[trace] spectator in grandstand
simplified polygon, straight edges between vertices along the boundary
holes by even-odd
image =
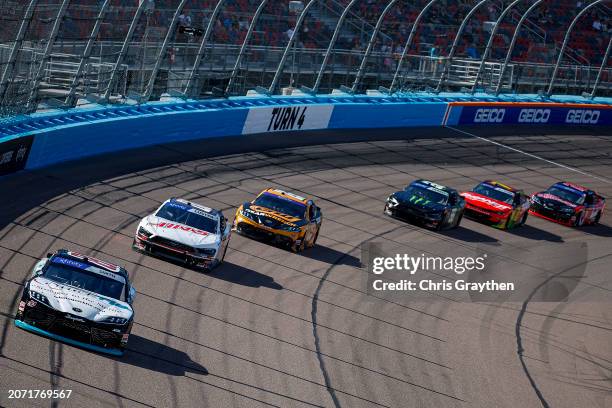
[[[480,59],[480,56],[476,47],[474,44],[475,43],[470,43],[467,48],[466,51],[467,54],[469,58],[476,59]]]

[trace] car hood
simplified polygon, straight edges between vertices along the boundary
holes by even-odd
[[[158,217],[152,215],[144,219],[140,225],[155,235],[196,248],[215,246],[220,240],[219,235],[190,227],[186,225],[174,222]]]
[[[447,206],[433,202],[428,202],[424,200],[418,201],[417,200],[411,201],[410,200],[412,196],[411,194],[405,191],[399,191],[393,194],[393,195],[398,201],[402,206],[417,209],[421,211],[434,212],[439,212],[443,211]]]
[[[460,194],[465,199],[467,203],[476,207],[481,208],[485,210],[498,212],[501,211],[508,212],[512,210],[512,206],[502,201],[496,200],[481,194],[473,192],[465,192]]]
[[[544,192],[540,192],[533,195],[538,198],[542,203],[550,206],[554,208],[569,208],[574,209],[578,207],[577,205],[573,203],[563,199],[555,195]]]
[[[77,288],[59,283],[40,276],[33,279],[29,285],[29,289],[45,296],[49,301],[51,307],[56,310],[78,316],[91,321],[101,321],[109,317],[117,317],[127,319],[131,318],[133,314],[132,308],[128,303]]]
[[[298,218],[290,215],[278,212],[268,208],[248,203],[243,204],[243,211],[249,213],[258,219],[262,219],[260,223],[264,223],[265,219],[270,220],[287,225],[294,226],[298,226],[303,225],[303,219]]]

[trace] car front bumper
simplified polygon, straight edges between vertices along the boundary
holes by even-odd
[[[215,257],[207,257],[193,254],[193,253],[156,242],[154,242],[143,236],[137,234],[134,239],[132,248],[137,251],[145,254],[167,259],[199,268],[207,269],[212,268],[215,264]],[[218,253],[219,249],[215,252]]]
[[[291,245],[299,241],[301,232],[292,232],[268,227],[258,223],[244,216],[237,214],[232,229],[239,233],[258,240],[266,240],[280,244],[286,244]]]

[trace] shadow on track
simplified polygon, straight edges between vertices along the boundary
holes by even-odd
[[[561,243],[565,241],[560,236],[550,232],[541,229],[528,224],[526,224],[520,227],[511,229],[506,232],[516,236],[533,240],[553,242],[556,243]]]
[[[359,259],[346,253],[335,250],[334,249],[318,245],[313,246],[315,247],[304,250],[298,254],[301,256],[336,266],[341,265],[345,265],[357,268],[361,268],[361,263]]]
[[[236,284],[251,287],[265,287],[276,290],[282,290],[283,286],[278,283],[271,277],[247,268],[228,262],[224,262],[224,263],[206,274],[211,277],[227,281]]]
[[[208,375],[208,370],[204,367],[190,358],[185,352],[177,350],[167,345],[162,344],[140,336],[132,334],[130,335],[129,346],[123,357],[112,357],[118,362],[122,364],[128,364],[149,370],[172,376],[183,376],[187,373],[195,373],[201,375]]]
[[[612,237],[612,227],[604,224],[598,224],[594,225],[589,225],[579,228],[579,230],[587,234],[602,237],[608,238]]]
[[[459,228],[454,229],[441,231],[440,234],[448,237],[464,241],[471,242],[491,244],[499,244],[499,241],[497,239],[481,233],[471,229],[468,229],[462,226],[457,227]]]

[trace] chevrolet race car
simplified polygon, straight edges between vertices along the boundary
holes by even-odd
[[[530,205],[529,197],[521,191],[495,181],[484,181],[476,186],[472,191],[460,193],[466,202],[465,215],[470,218],[490,224],[495,227],[503,229],[507,229],[519,226],[524,225],[527,219]]]
[[[25,330],[76,346],[95,351],[119,356],[123,355],[131,331],[134,314],[132,306],[136,292],[129,280],[127,271],[123,268],[98,259],[62,249],[37,262],[33,269],[33,277],[26,282],[15,319],[15,325]]]
[[[253,201],[244,203],[237,210],[234,222],[233,229],[239,233],[257,239],[266,239],[278,244],[286,245],[294,252],[299,252],[308,247],[314,247],[318,237],[322,222],[322,213],[312,200],[287,192],[276,189],[270,188],[261,192]]]
[[[133,244],[133,249],[139,252],[179,262],[201,270],[207,271],[222,263],[228,248],[231,232],[231,228],[222,212],[181,199],[171,198],[163,203],[156,212],[142,219],[137,228]]]
[[[585,224],[594,224],[598,223],[603,213],[605,206],[605,198],[590,190],[585,187],[570,183],[564,182],[558,182],[543,192],[534,193],[531,197],[531,203],[530,214],[555,222],[565,225],[572,226],[581,226]]]
[[[417,180],[408,185],[405,190],[394,193],[389,196],[385,205],[384,210],[385,214],[397,218],[405,220],[422,222],[425,226],[438,230],[446,228],[454,228],[458,227],[462,219],[465,207],[465,201],[456,190],[425,180]]]

